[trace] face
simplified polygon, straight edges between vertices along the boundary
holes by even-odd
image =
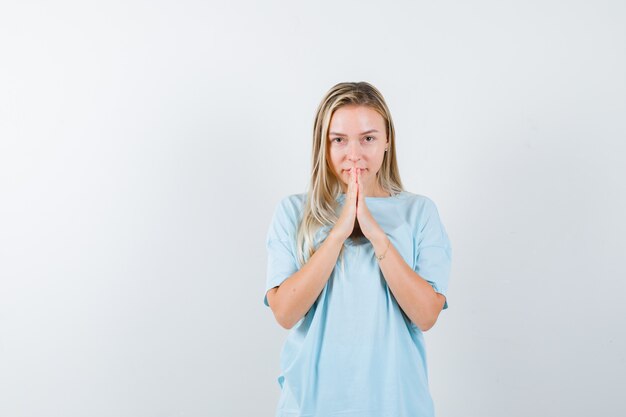
[[[336,177],[340,179],[344,192],[347,192],[347,188],[350,178],[350,168],[361,168],[361,182],[366,196],[371,196],[381,190],[377,190],[376,174],[380,170],[388,141],[386,134],[385,122],[382,116],[371,107],[356,105],[349,105],[338,108],[334,113],[330,121],[328,141],[330,162]]]

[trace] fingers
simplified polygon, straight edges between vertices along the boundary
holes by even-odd
[[[358,194],[358,186],[356,176],[356,168],[352,168],[352,178],[351,180],[353,184],[353,197],[355,201],[356,201]]]
[[[356,178],[356,183],[357,193],[356,197],[357,203],[357,208],[358,210],[359,203],[363,198],[363,186],[361,181],[361,177],[362,169],[357,169]]]
[[[357,192],[357,186],[356,171],[355,167],[350,170],[350,186],[351,196],[355,196]]]
[[[350,196],[352,192],[353,185],[351,184],[353,183],[352,178],[352,173],[350,170],[349,174],[348,189],[348,196]]]
[[[361,172],[360,168],[357,172],[356,178],[357,182],[357,198],[359,201],[363,199],[363,189],[361,181]]]

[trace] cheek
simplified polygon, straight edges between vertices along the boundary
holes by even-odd
[[[339,176],[341,175],[341,166],[337,161],[330,159],[328,162],[334,173]]]

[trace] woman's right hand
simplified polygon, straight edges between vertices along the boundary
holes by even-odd
[[[358,193],[357,177],[356,172],[357,167],[353,167],[350,171],[350,178],[342,212],[331,232],[335,234],[344,241],[353,233],[356,220]]]

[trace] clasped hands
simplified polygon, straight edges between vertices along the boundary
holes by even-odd
[[[361,173],[362,169],[354,167],[349,170],[349,177],[348,188],[342,212],[334,228],[345,240],[352,234],[357,221],[361,231],[366,238],[372,242],[382,239],[386,237],[384,230],[380,227],[372,215],[367,206],[365,199],[365,191]]]

